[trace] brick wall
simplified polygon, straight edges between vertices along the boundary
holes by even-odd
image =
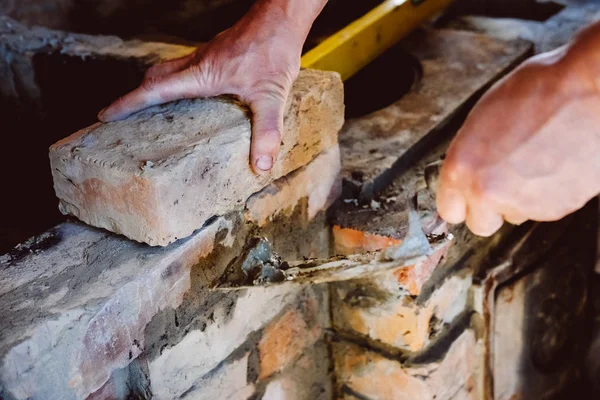
[[[79,223],[66,221],[0,257],[0,397],[8,399],[122,399],[126,398],[189,399],[365,399],[528,399],[554,395],[578,381],[590,339],[592,276],[595,259],[598,206],[595,202],[568,219],[554,224],[527,224],[515,229],[508,227],[492,239],[477,239],[460,227],[450,231],[439,219],[432,204],[434,188],[424,172],[443,155],[450,135],[474,99],[486,87],[526,56],[530,47],[522,41],[507,42],[468,32],[425,31],[403,42],[423,66],[423,79],[408,95],[383,110],[346,123],[341,133],[340,143],[301,168],[252,195],[240,208],[214,219],[190,237],[163,248],[152,248]],[[406,241],[409,228],[410,202],[416,197],[421,226],[437,250],[417,261],[326,284],[287,283],[241,288],[215,288],[244,253],[252,238],[267,237],[284,260],[326,256],[339,252],[377,251]],[[3,98],[26,103],[34,110],[45,109],[44,89],[37,85],[42,68],[35,68],[36,58],[48,55],[116,62],[119,70],[137,74],[147,65],[185,50],[181,47],[27,29],[4,18],[1,38],[3,57],[0,64],[19,85],[2,85]],[[330,208],[340,191],[339,171],[345,177],[343,199]],[[96,68],[83,69],[82,75],[96,73]]]

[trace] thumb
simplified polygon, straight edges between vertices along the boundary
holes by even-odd
[[[271,170],[278,157],[281,141],[283,129],[283,117],[286,99],[282,96],[277,94],[262,94],[249,102],[253,114],[252,123],[252,140],[250,152],[250,162],[252,167],[255,172],[260,173]]]

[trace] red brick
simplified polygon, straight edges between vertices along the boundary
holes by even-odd
[[[336,284],[331,292],[333,309],[337,311],[333,315],[334,327],[345,331],[354,332],[384,343],[404,350],[417,351],[422,349],[438,336],[442,324],[451,323],[459,315],[468,308],[468,300],[470,295],[471,279],[455,277],[449,279],[422,305],[418,304],[399,289],[394,277],[395,272],[383,274],[377,278],[364,281]]]
[[[258,345],[260,356],[260,373],[259,378],[264,379],[283,369],[300,356],[307,349],[315,343],[322,336],[322,326],[319,326],[316,322],[319,305],[312,299],[307,299],[301,310],[295,308],[289,310],[276,320],[269,324],[264,330],[263,335]]]
[[[348,343],[334,343],[334,356],[338,385],[345,385],[366,398],[373,399],[416,400],[440,400],[467,399],[476,400],[481,398],[480,390],[483,368],[482,343],[477,341],[473,332],[468,329],[454,341],[446,354],[441,356],[440,360],[422,365],[405,366],[397,360],[386,358],[381,355]]]

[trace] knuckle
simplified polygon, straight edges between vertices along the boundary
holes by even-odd
[[[156,74],[159,69],[159,65],[155,65],[147,69],[144,75],[144,80],[150,79],[152,77]]]
[[[471,189],[471,195],[481,200],[484,200],[490,197],[490,193],[491,191],[489,182],[487,182],[483,179],[479,177],[472,180]]]
[[[156,90],[159,81],[158,77],[150,76],[142,82],[141,87],[144,91],[151,92],[155,90]]]
[[[212,74],[211,71],[216,71],[214,68],[210,68],[210,63],[201,63],[199,62],[192,65],[187,69],[193,78],[198,88],[209,87],[214,80],[212,77],[214,77],[214,72]]]
[[[486,203],[494,203],[507,196],[502,195],[503,187],[502,189],[503,184],[501,179],[496,179],[493,175],[482,171],[481,173],[475,174],[472,175],[471,180],[470,191],[472,196]]]
[[[273,72],[260,77],[250,86],[251,88],[249,96],[248,96],[251,101],[260,98],[265,98],[282,102],[285,101],[296,77],[292,73],[286,72]]]

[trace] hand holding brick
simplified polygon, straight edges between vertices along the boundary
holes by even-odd
[[[223,99],[207,99],[185,100],[151,108],[122,121],[93,125],[58,142],[49,149],[55,189],[63,213],[73,215],[85,222],[151,245],[164,245],[188,236],[213,216],[222,215],[242,206],[249,196],[281,177],[308,163],[321,152],[337,144],[337,134],[343,122],[343,88],[339,76],[334,73],[305,70],[301,72],[287,101],[282,148],[279,159],[268,176],[260,176],[253,173],[248,164],[251,134],[251,123],[246,110],[234,102]]]

